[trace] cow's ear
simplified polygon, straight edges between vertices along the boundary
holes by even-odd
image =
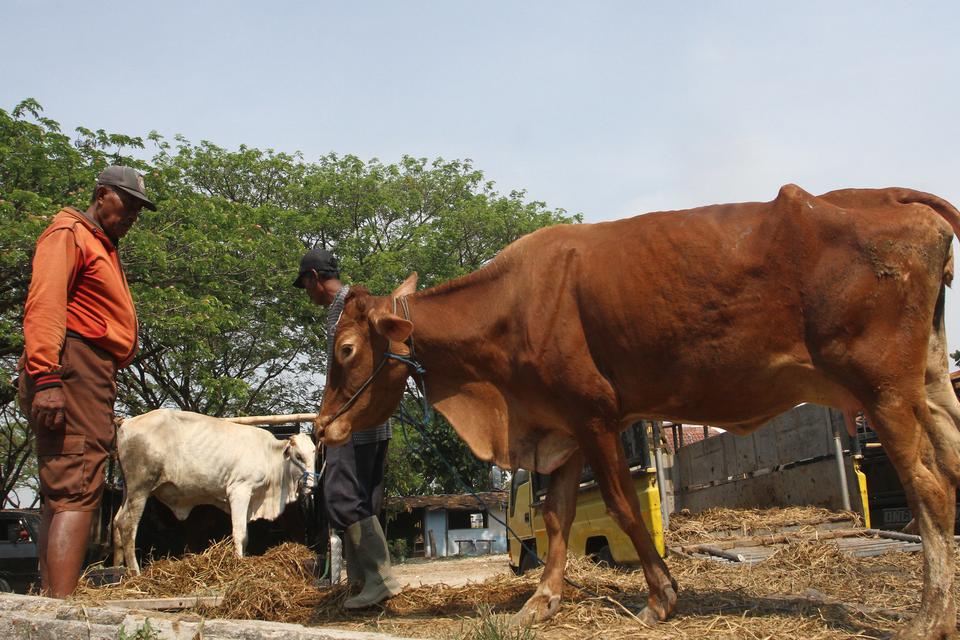
[[[378,311],[371,314],[371,320],[376,331],[390,340],[397,342],[404,342],[411,334],[413,330],[413,323],[392,313],[384,311]]]
[[[418,276],[417,272],[413,272],[392,292],[391,297],[394,298],[398,298],[413,294],[416,290]]]
[[[285,445],[283,450],[283,454],[285,458],[291,458],[292,439],[288,439],[285,443]]]

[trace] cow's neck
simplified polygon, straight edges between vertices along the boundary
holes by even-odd
[[[442,413],[479,458],[508,466],[506,443],[503,439],[507,417],[506,403],[498,390],[503,388],[506,376],[504,354],[512,345],[497,342],[507,335],[510,325],[509,306],[502,302],[505,298],[499,273],[489,268],[408,297],[410,317],[414,325],[413,340],[416,357],[424,367],[428,401]]]
[[[409,297],[410,318],[414,324],[413,341],[416,357],[427,370],[429,400],[436,402],[442,400],[451,393],[457,392],[462,384],[494,376],[489,356],[489,350],[482,347],[492,340],[496,340],[497,326],[508,321],[504,308],[494,303],[499,283],[495,277],[480,278],[472,275],[420,292]]]

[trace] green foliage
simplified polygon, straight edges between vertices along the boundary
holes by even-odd
[[[535,640],[537,636],[536,631],[527,626],[519,626],[511,624],[511,615],[493,613],[489,605],[481,605],[477,611],[477,618],[466,620],[460,624],[460,628],[457,632],[448,636],[449,640]]]
[[[466,491],[461,482],[476,491],[490,491],[490,464],[479,461],[466,446],[442,415],[434,411],[432,422],[421,431],[410,425],[404,425],[397,421],[392,422],[394,437],[389,448],[386,486],[389,493],[397,495],[459,494]],[[420,415],[419,409],[410,399],[404,399],[405,406],[412,414]],[[450,472],[443,459],[456,471],[456,475]]]
[[[391,558],[391,562],[396,563],[401,563],[407,558],[408,552],[407,541],[402,538],[388,541],[388,547]]]
[[[156,150],[147,162],[144,138],[79,128],[71,138],[32,100],[25,100],[9,113],[0,109],[0,306],[0,403],[7,405],[14,399],[9,383],[22,347],[22,316],[35,240],[61,206],[87,207],[97,173],[110,162],[132,165],[145,173],[147,188],[159,211],[144,211],[120,249],[139,315],[141,352],[119,378],[118,413],[135,414],[164,405],[215,415],[268,414],[314,410],[319,402],[325,365],[324,311],[290,285],[305,247],[322,246],[339,256],[345,281],[363,283],[375,294],[386,294],[415,269],[423,287],[475,270],[515,238],[544,225],[580,220],[514,192],[502,196],[470,162],[405,157],[395,165],[332,154],[308,163],[302,156],[244,147],[230,151],[205,140],[196,145],[181,137],[168,140],[152,131],[145,139]],[[446,473],[402,454],[402,440],[391,446],[389,492],[460,491]],[[486,484],[486,465],[479,464],[444,422],[431,429],[431,437],[472,482]]]
[[[960,368],[960,350],[956,350],[950,354],[950,356],[953,360],[954,364],[954,366]]]
[[[131,634],[127,632],[126,627],[121,625],[118,630],[118,640],[161,640],[162,636],[158,630],[151,626],[149,619],[145,619],[144,623]]]
[[[18,488],[29,488],[35,496],[37,489],[37,479],[36,458],[33,454],[33,434],[26,421],[18,413],[15,402],[0,403],[0,507],[10,507],[19,508],[32,507],[36,503],[20,502],[31,492],[26,492],[22,496],[14,492]]]

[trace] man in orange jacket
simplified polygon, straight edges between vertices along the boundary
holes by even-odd
[[[142,208],[157,209],[144,193],[143,177],[130,167],[110,166],[100,173],[89,208],[84,212],[68,207],[61,210],[38,239],[32,265],[32,278],[25,307],[24,326],[25,348],[20,367],[19,401],[36,435],[42,509],[39,555],[43,591],[52,597],[65,597],[74,592],[85,558],[92,519],[102,497],[105,463],[114,441],[113,407],[116,396],[116,372],[131,362],[137,350],[137,316],[117,250],[118,241],[130,230]]]

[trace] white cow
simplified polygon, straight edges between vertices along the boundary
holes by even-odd
[[[309,494],[314,485],[315,446],[308,435],[298,434],[281,441],[264,429],[190,412],[160,409],[124,421],[117,436],[119,458],[125,481],[125,498],[114,519],[114,564],[119,566],[124,559],[134,573],[139,573],[134,546],[137,529],[147,499],[151,494],[170,508],[178,519],[185,520],[193,507],[202,504],[214,505],[231,515],[233,538],[237,555],[242,557],[247,542],[247,521],[277,518],[288,504],[297,500],[301,488]]]

